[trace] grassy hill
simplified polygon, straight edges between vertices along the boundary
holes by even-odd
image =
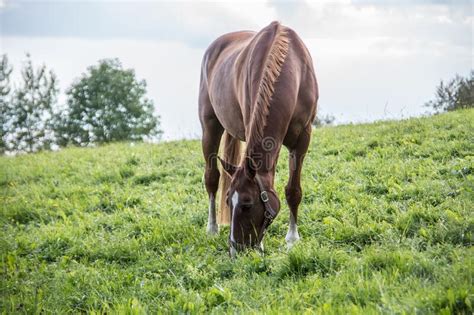
[[[311,311],[326,313],[472,313],[474,305],[473,285],[474,263],[474,110],[466,110],[432,117],[395,122],[329,127],[315,130],[303,172],[304,197],[300,210],[300,233],[303,241],[287,253],[284,238],[288,225],[289,210],[284,201],[283,188],[287,179],[288,153],[283,150],[277,172],[277,190],[282,198],[282,212],[266,234],[266,256],[253,252],[241,255],[234,261],[229,259],[227,249],[228,228],[222,228],[219,236],[211,238],[206,235],[207,199],[202,178],[204,164],[199,141],[183,141],[159,144],[115,144],[94,148],[71,148],[60,151],[0,158],[1,223],[2,229],[0,238],[1,310],[6,313],[115,311],[135,313],[150,312],[242,312],[289,313]]]

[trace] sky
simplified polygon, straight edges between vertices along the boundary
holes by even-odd
[[[0,0],[0,53],[6,53],[14,66],[14,81],[19,82],[20,69],[28,51],[36,65],[44,64],[57,74],[61,91],[59,101],[64,102],[66,89],[92,65],[105,58],[119,58],[125,68],[134,68],[138,79],[146,79],[148,95],[154,102],[164,132],[163,139],[200,138],[201,132],[197,111],[197,102],[201,59],[206,49],[213,40],[224,33],[240,30],[259,30],[275,19],[295,30],[303,40],[312,55],[320,91],[319,110],[322,115],[334,115],[337,123],[366,122],[383,119],[400,119],[425,114],[428,109],[423,105],[434,97],[435,89],[441,79],[448,80],[458,74],[466,76],[473,67],[473,1],[423,0],[407,1],[378,0],[268,1],[93,1],[82,0],[42,1]]]

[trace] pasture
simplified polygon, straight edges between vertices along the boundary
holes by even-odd
[[[251,250],[230,261],[228,254],[228,227],[222,228],[217,238],[206,235],[207,197],[203,183],[204,161],[199,141],[175,141],[156,145],[121,143],[91,148],[68,148],[60,151],[0,158],[1,220],[1,294],[0,307],[3,313],[119,312],[124,313],[304,313],[472,313],[474,305],[473,281],[474,269],[474,110],[463,110],[426,118],[315,129],[303,169],[303,200],[300,208],[299,229],[302,240],[288,253],[284,239],[288,226],[289,211],[284,201],[284,186],[288,177],[288,153],[283,149],[278,165],[276,187],[282,202],[282,210],[265,237],[265,256]]]

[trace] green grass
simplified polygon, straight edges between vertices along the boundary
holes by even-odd
[[[239,255],[235,261],[229,260],[227,248],[228,228],[223,228],[218,237],[211,238],[206,235],[207,199],[202,178],[204,165],[199,141],[184,141],[158,144],[113,144],[95,148],[71,148],[60,151],[0,158],[1,215],[0,266],[1,310],[5,313],[72,312],[169,313],[304,313],[439,313],[472,313],[474,304],[473,282],[474,264],[474,110],[464,110],[432,117],[393,122],[320,128],[314,131],[303,173],[304,198],[300,208],[299,224],[302,240],[290,253],[286,250],[284,238],[288,225],[288,209],[282,198],[283,209],[266,236],[266,255],[250,252]],[[288,154],[284,149],[278,165],[276,187],[281,198],[288,175]]]

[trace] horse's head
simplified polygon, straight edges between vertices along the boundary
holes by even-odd
[[[280,203],[277,195],[266,179],[256,172],[257,168],[250,158],[246,158],[244,162],[241,166],[235,166],[222,160],[220,160],[224,170],[232,178],[230,186],[227,192],[227,205],[230,207],[231,217],[229,242],[230,244],[230,252],[232,256],[239,250],[249,247],[260,247],[266,229],[271,223],[278,213],[280,208]]]

